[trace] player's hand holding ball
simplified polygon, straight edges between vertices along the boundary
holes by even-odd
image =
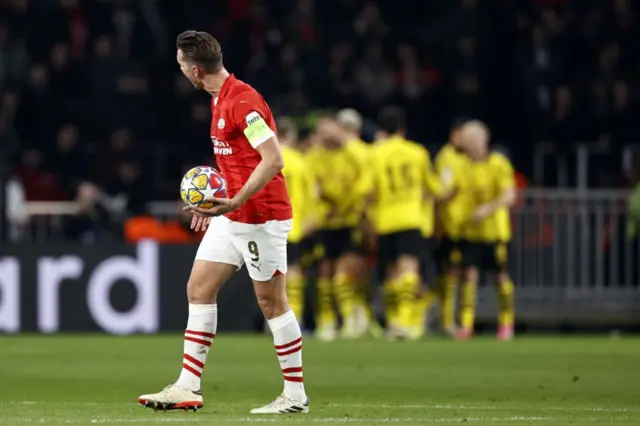
[[[205,230],[209,223],[211,217],[226,213],[231,200],[226,198],[226,182],[219,172],[214,168],[206,166],[198,166],[189,170],[184,176],[181,182],[180,194],[183,201],[186,205],[183,209],[191,211],[194,215],[191,224],[191,229],[197,232]]]

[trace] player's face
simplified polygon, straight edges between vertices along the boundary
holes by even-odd
[[[451,130],[450,134],[449,139],[450,142],[453,147],[460,151],[464,151],[464,147],[463,140],[461,133],[462,133],[460,128],[456,128],[456,129]]]
[[[481,159],[485,157],[488,151],[488,135],[483,130],[476,128],[470,128],[462,131],[462,139],[469,155],[470,156],[475,159]]]
[[[200,75],[200,71],[195,65],[190,63],[186,61],[181,50],[179,48],[177,51],[177,61],[179,65],[182,72],[193,85],[196,89],[204,89],[204,84]]]
[[[319,136],[327,147],[336,147],[340,145],[340,134],[342,131],[339,125],[333,120],[331,118],[323,117],[318,121],[317,126],[317,132]]]
[[[289,146],[291,147],[295,147],[297,143],[297,140],[294,134],[290,133],[286,133],[284,132],[280,134],[279,135],[279,142],[283,145]]]
[[[317,133],[313,132],[308,135],[308,136],[300,145],[303,147],[309,148],[314,147],[321,146],[321,141]]]

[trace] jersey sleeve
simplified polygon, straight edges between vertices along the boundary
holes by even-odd
[[[255,96],[249,95],[244,96],[239,96],[234,102],[232,109],[232,119],[234,123],[243,133],[252,147],[255,149],[275,135],[274,129],[270,128],[265,119],[267,112],[264,105]]]
[[[382,180],[385,175],[381,170],[380,162],[378,161],[378,157],[377,153],[376,148],[373,148],[368,157],[369,166],[372,172],[370,176],[371,178],[371,194],[377,202],[381,192],[383,183]]]
[[[497,180],[498,186],[501,191],[514,188],[515,186],[515,174],[514,169],[510,161],[504,156],[500,154],[495,154],[495,164],[494,168],[497,175]]]
[[[447,187],[453,186],[454,182],[454,171],[450,161],[447,161],[447,157],[446,148],[441,148],[435,158],[435,171],[440,178],[443,184]]]
[[[358,179],[354,186],[354,193],[356,197],[360,198],[368,196],[372,192],[374,184],[373,179],[374,179],[371,165],[369,148],[367,147],[360,146],[358,141],[353,141],[347,145],[347,149],[351,149],[351,154],[357,165],[358,171]]]
[[[432,164],[430,155],[428,151],[424,148],[424,173],[425,185],[428,191],[432,194],[438,196],[443,192],[443,186],[441,178],[435,171]]]
[[[313,216],[313,211],[310,207],[316,203],[316,190],[313,177],[313,172],[307,165],[307,159],[301,155],[298,158],[298,171],[301,185],[303,189],[302,194],[304,198],[304,201],[302,205],[303,213],[303,218],[308,219]]]

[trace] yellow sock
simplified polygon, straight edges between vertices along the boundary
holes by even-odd
[[[295,274],[287,277],[287,296],[291,307],[298,320],[301,321],[303,317],[304,301],[304,277],[299,274]]]
[[[377,318],[376,320],[372,304],[372,286],[369,278],[360,278],[358,281],[358,299],[360,304],[365,313],[367,322],[371,325],[375,321],[377,325]]]
[[[316,318],[316,326],[319,327],[331,324],[335,324],[336,320],[332,304],[332,281],[327,278],[319,278],[317,285],[317,300],[318,306]]]
[[[435,287],[429,287],[420,299],[420,302],[422,309],[429,310],[435,303],[439,301],[441,297],[441,293],[439,288]]]
[[[355,295],[355,302],[358,308],[363,310],[368,317],[368,309],[370,293],[370,284],[368,279],[359,278],[356,282]]]
[[[383,298],[385,315],[387,326],[397,323],[397,293],[396,291],[397,287],[395,281],[388,280],[383,283]]]
[[[463,329],[472,330],[474,328],[477,292],[475,283],[464,283],[462,287],[461,298],[461,310],[460,315],[461,325]]]
[[[416,300],[416,295],[419,285],[420,280],[418,275],[413,273],[407,273],[400,277],[396,283],[398,302],[397,314],[398,324],[404,327],[412,327],[415,323]]]
[[[355,286],[352,278],[346,274],[337,274],[334,278],[333,284],[337,302],[343,321],[353,318],[354,310],[356,302],[355,293]]]
[[[440,293],[438,287],[430,287],[416,300],[416,308],[414,309],[413,320],[414,324],[418,329],[420,337],[426,333],[426,322],[428,313],[430,309],[440,298]]]
[[[448,275],[443,277],[442,285],[443,285],[442,291],[441,320],[443,329],[453,329],[455,326],[455,310],[457,287],[457,278]]]
[[[498,323],[500,327],[512,327],[514,324],[514,285],[511,280],[507,280],[498,285],[498,304],[499,308]]]

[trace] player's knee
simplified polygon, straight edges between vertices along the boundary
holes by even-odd
[[[319,277],[326,278],[331,278],[333,275],[333,264],[331,261],[327,260],[322,260],[324,261],[320,262],[318,273]]]
[[[204,303],[206,304],[215,302],[218,293],[220,289],[226,281],[235,271],[235,267],[231,265],[214,263],[200,260],[195,260],[187,285],[187,296],[190,303]]]
[[[288,267],[287,273],[286,275],[288,279],[295,279],[301,276],[302,276],[302,268],[300,264],[295,264],[291,265],[291,263]]]
[[[271,293],[263,292],[265,293],[257,293],[257,301],[260,308],[262,312],[267,319],[272,319],[284,314],[289,308],[288,304],[288,300],[286,294],[278,295]]]
[[[452,278],[457,279],[459,279],[460,278],[462,274],[461,273],[460,268],[456,267],[448,267],[445,272],[445,275]]]
[[[254,282],[254,287],[258,304],[262,312],[267,319],[271,319],[281,316],[289,310],[289,306],[286,289],[286,282],[282,276],[278,276],[267,282]]]
[[[511,279],[506,271],[501,271],[496,274],[496,281],[498,285],[502,285],[502,284],[507,282]]]
[[[468,282],[475,283],[478,281],[479,277],[479,273],[477,268],[473,267],[466,267],[464,271],[464,276],[465,282]]]
[[[189,303],[213,303],[217,298],[217,289],[214,288],[205,281],[200,279],[196,279],[193,277],[191,277],[188,282],[187,287],[187,295]]]
[[[417,273],[419,270],[419,265],[420,265],[418,257],[412,256],[403,255],[398,258],[397,264],[397,271],[398,275]]]

